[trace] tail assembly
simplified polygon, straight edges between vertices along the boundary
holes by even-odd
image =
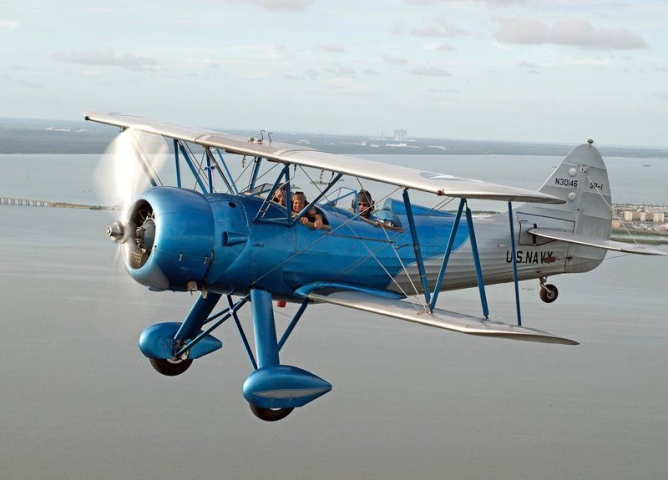
[[[598,150],[592,145],[593,141],[589,140],[587,144],[580,145],[571,151],[540,189],[540,192],[549,194],[564,200],[564,204],[552,205],[524,204],[517,209],[517,216],[520,223],[520,244],[541,244],[553,241],[561,241],[569,244],[564,272],[569,273],[585,272],[594,269],[603,261],[607,250],[642,254],[665,255],[664,252],[634,245],[610,241],[612,215],[611,194],[606,167]]]

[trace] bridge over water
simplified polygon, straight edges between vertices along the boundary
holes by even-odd
[[[96,205],[72,203],[68,202],[59,202],[46,200],[42,200],[23,198],[0,196],[0,206],[6,205],[9,206],[28,206],[49,207],[72,208],[76,208],[98,210],[103,210],[114,209],[114,207]]]
[[[24,198],[6,197],[0,197],[0,205],[25,206],[53,206],[54,202],[42,200],[28,199]]]

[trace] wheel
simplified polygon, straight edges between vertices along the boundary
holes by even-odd
[[[256,417],[262,420],[269,422],[277,421],[282,419],[288,416],[293,410],[293,408],[289,408],[271,409],[261,408],[253,404],[249,404],[251,410]]]
[[[167,376],[176,376],[181,374],[189,368],[193,361],[192,359],[187,359],[178,361],[174,361],[170,359],[165,359],[149,358],[149,360],[154,369],[160,373]]]
[[[539,294],[542,301],[546,303],[552,303],[557,299],[558,295],[558,291],[557,287],[551,284],[542,285]]]

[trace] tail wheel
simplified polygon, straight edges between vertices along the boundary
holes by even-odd
[[[289,408],[271,409],[261,408],[253,404],[249,404],[251,410],[256,417],[262,420],[269,422],[277,421],[282,419],[288,416],[293,410],[293,408]]]
[[[542,301],[546,303],[552,303],[557,299],[558,295],[558,290],[556,286],[551,284],[545,284],[541,286],[540,292],[539,294]]]
[[[176,361],[169,359],[148,358],[154,369],[163,375],[168,376],[176,376],[181,374],[189,368],[193,361],[192,359],[188,359]]]

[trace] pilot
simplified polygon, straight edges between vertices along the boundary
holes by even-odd
[[[371,218],[374,208],[374,202],[369,191],[364,190],[360,190],[357,196],[357,210],[362,218],[369,220],[373,220]]]
[[[300,223],[309,227],[317,229],[325,229],[326,227],[323,217],[317,210],[315,207],[308,207],[308,211],[304,216],[300,218]],[[297,192],[292,195],[292,210],[294,214],[298,214],[307,207],[308,203],[303,192]]]

